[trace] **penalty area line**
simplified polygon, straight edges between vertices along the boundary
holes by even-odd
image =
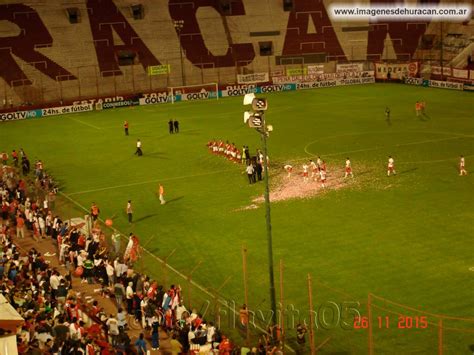
[[[194,281],[195,280],[190,279],[185,275],[169,264],[159,257],[154,254],[146,248],[140,247],[143,252],[147,253],[151,257],[162,264],[164,264],[167,268],[175,273],[179,276],[184,280],[188,280],[191,284],[197,288],[205,294],[215,300],[216,297],[204,287]],[[59,191],[59,194],[78,207],[87,213],[89,213],[89,210],[78,202],[71,198],[67,195]],[[239,313],[225,301],[218,297],[217,298],[218,300],[221,305],[227,308],[236,315]],[[127,236],[119,230],[115,228],[111,227],[111,229],[119,233],[123,239],[127,240]],[[263,333],[268,334],[266,330],[255,324],[256,329],[257,329]],[[294,349],[286,344],[285,343],[285,348],[291,352],[296,353]],[[98,219],[103,223],[106,222],[101,218]]]
[[[187,175],[169,178],[157,179],[144,181],[133,183],[118,185],[81,191],[69,193],[70,194],[63,194],[66,196],[70,196],[102,191],[120,188],[143,185],[165,181],[169,181],[185,179],[190,178],[199,177],[217,174],[237,170],[235,169],[224,169],[226,170],[221,170],[198,174]]]
[[[88,126],[97,130],[102,130],[102,128],[96,126],[83,121],[73,117],[70,117],[70,119],[74,121],[82,124]]]

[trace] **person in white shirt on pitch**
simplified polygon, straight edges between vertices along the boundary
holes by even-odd
[[[319,173],[320,175],[321,185],[324,189],[326,186],[325,187],[326,178],[326,171],[322,169],[321,169]]]
[[[391,173],[393,173],[393,175],[397,175],[396,174],[394,163],[394,159],[390,156],[388,158],[387,175],[388,176],[390,176]]]
[[[137,138],[136,149],[135,155],[142,156],[143,152],[142,154],[142,144],[139,138],[138,140]]]
[[[288,173],[287,178],[290,178],[291,176],[292,170],[293,172],[293,167],[290,165],[288,164],[284,166],[284,168],[287,172]]]
[[[459,174],[460,176],[465,175],[467,175],[467,171],[465,169],[465,159],[463,155],[460,156],[459,169],[460,173]]]
[[[318,173],[318,167],[316,163],[312,160],[308,161],[310,162],[311,176],[311,177],[314,181],[317,177]]]
[[[303,167],[303,178],[304,182],[307,182],[308,180],[308,168],[309,168],[307,164],[304,164]]]

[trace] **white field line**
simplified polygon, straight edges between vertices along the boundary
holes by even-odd
[[[83,121],[73,117],[70,117],[70,119],[77,122],[82,124],[93,128],[98,130],[102,130],[102,128],[96,126]]]
[[[202,286],[191,279],[191,280],[185,275],[180,272],[169,264],[164,262],[165,261],[148,250],[148,249],[141,247],[141,249],[154,259],[163,264],[169,269],[185,280],[188,280],[194,286],[213,299],[217,298],[216,297],[203,286]],[[61,195],[74,204],[89,214],[89,210],[82,205],[78,202],[66,195],[60,192]],[[225,302],[219,298],[218,299],[219,303],[234,313],[234,315],[238,315],[235,309],[231,307]],[[111,228],[120,234],[122,238],[127,239],[124,233],[114,228]],[[291,353],[296,353],[294,349],[285,344],[285,348],[287,348]],[[263,333],[268,333],[264,329],[257,325],[254,326]],[[105,223],[103,219],[99,218],[102,223]]]
[[[452,137],[444,138],[411,142],[407,143],[397,144],[393,147],[399,147],[431,143],[439,142],[443,141],[454,140],[464,138],[473,138],[474,136],[462,134],[445,132],[424,132],[428,133],[449,134],[454,136]],[[308,149],[310,146],[319,141],[327,139],[361,135],[370,134],[389,133],[391,132],[367,132],[369,133],[353,134],[347,134],[332,136],[324,137],[314,141],[310,142],[306,145],[304,149],[305,153],[312,157],[317,157],[318,155],[311,152]],[[355,150],[339,152],[332,153],[323,155],[326,156],[336,156],[345,154],[378,150],[383,148],[388,149],[388,146],[377,146],[379,147],[374,147]],[[450,159],[443,159],[445,160],[421,161],[422,162],[440,162],[445,161]],[[299,158],[290,160],[294,161],[301,161],[309,159],[307,158]],[[392,132],[395,133],[418,133],[416,132]]]
[[[189,178],[205,176],[223,173],[233,171],[237,169],[224,169],[226,170],[221,170],[198,174],[186,175],[175,177],[150,180],[133,183],[118,185],[105,187],[75,192],[67,194],[67,196],[71,196],[76,195],[102,191],[120,188],[127,187],[136,186],[165,181],[169,181],[185,179]]]

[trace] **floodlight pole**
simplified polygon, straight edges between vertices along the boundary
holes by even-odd
[[[264,200],[265,198],[267,240],[268,256],[269,277],[270,287],[271,312],[271,332],[272,330],[271,339],[273,340],[274,331],[274,327],[277,323],[276,322],[277,311],[276,304],[275,287],[274,278],[273,257],[272,234],[272,230],[270,208],[269,176],[268,169],[268,162],[267,158],[268,154],[267,139],[267,135],[268,133],[266,123],[264,118],[263,121],[263,131],[261,135],[262,136],[264,152],[264,169],[265,187]]]
[[[183,51],[182,45],[181,42],[181,32],[184,26],[184,20],[176,20],[172,22],[175,28],[178,33],[178,37],[180,49],[180,53],[181,71],[182,81],[182,85],[186,85],[186,82],[184,70]]]

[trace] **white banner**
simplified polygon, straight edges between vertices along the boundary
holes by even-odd
[[[348,79],[337,79],[325,81],[321,81],[302,83],[297,84],[297,90],[311,89],[318,88],[322,88],[340,86],[354,85],[367,84],[375,83],[375,78],[373,77],[352,78]]]
[[[286,76],[272,77],[273,84],[295,83],[299,83],[321,81],[327,81],[339,79],[361,78],[364,77],[374,77],[374,71],[365,71],[361,72],[347,72],[329,73],[325,73],[317,75],[308,75],[290,76]]]
[[[237,75],[237,80],[238,84],[251,84],[263,82],[268,82],[269,80],[269,76],[268,72],[263,72],[259,73],[256,73],[244,75]]]
[[[363,71],[363,64],[361,63],[349,63],[345,64],[337,64],[336,67],[336,71],[339,72],[348,72],[346,71],[353,72],[359,72]]]
[[[444,67],[442,69],[443,71],[443,75],[448,76],[452,76],[452,68],[450,67]]]
[[[307,67],[307,71],[308,75],[318,75],[324,73],[324,65],[308,65]]]
[[[256,91],[256,86],[254,85],[229,85],[223,90],[222,91],[222,97],[237,96],[243,96],[250,93],[255,93]]]
[[[452,82],[444,81],[430,80],[429,82],[429,86],[432,87],[446,89],[459,90],[463,90],[463,84],[461,83]]]
[[[391,79],[400,79],[408,77],[415,77],[418,73],[418,62],[412,62],[410,63],[375,63],[375,74],[377,79],[387,79],[387,73],[391,73]]]
[[[459,78],[468,79],[469,75],[469,71],[468,70],[458,69],[453,68],[453,76],[457,78]]]
[[[419,78],[406,78],[405,80],[405,84],[412,85],[422,85],[423,83],[423,79]]]
[[[90,103],[88,104],[84,104],[67,106],[57,107],[42,109],[42,117],[49,116],[65,114],[76,113],[92,111],[94,106]]]
[[[158,104],[163,103],[167,103],[172,102],[172,96],[167,92],[160,92],[158,93],[144,94],[142,98],[139,99],[139,104],[142,105]]]

